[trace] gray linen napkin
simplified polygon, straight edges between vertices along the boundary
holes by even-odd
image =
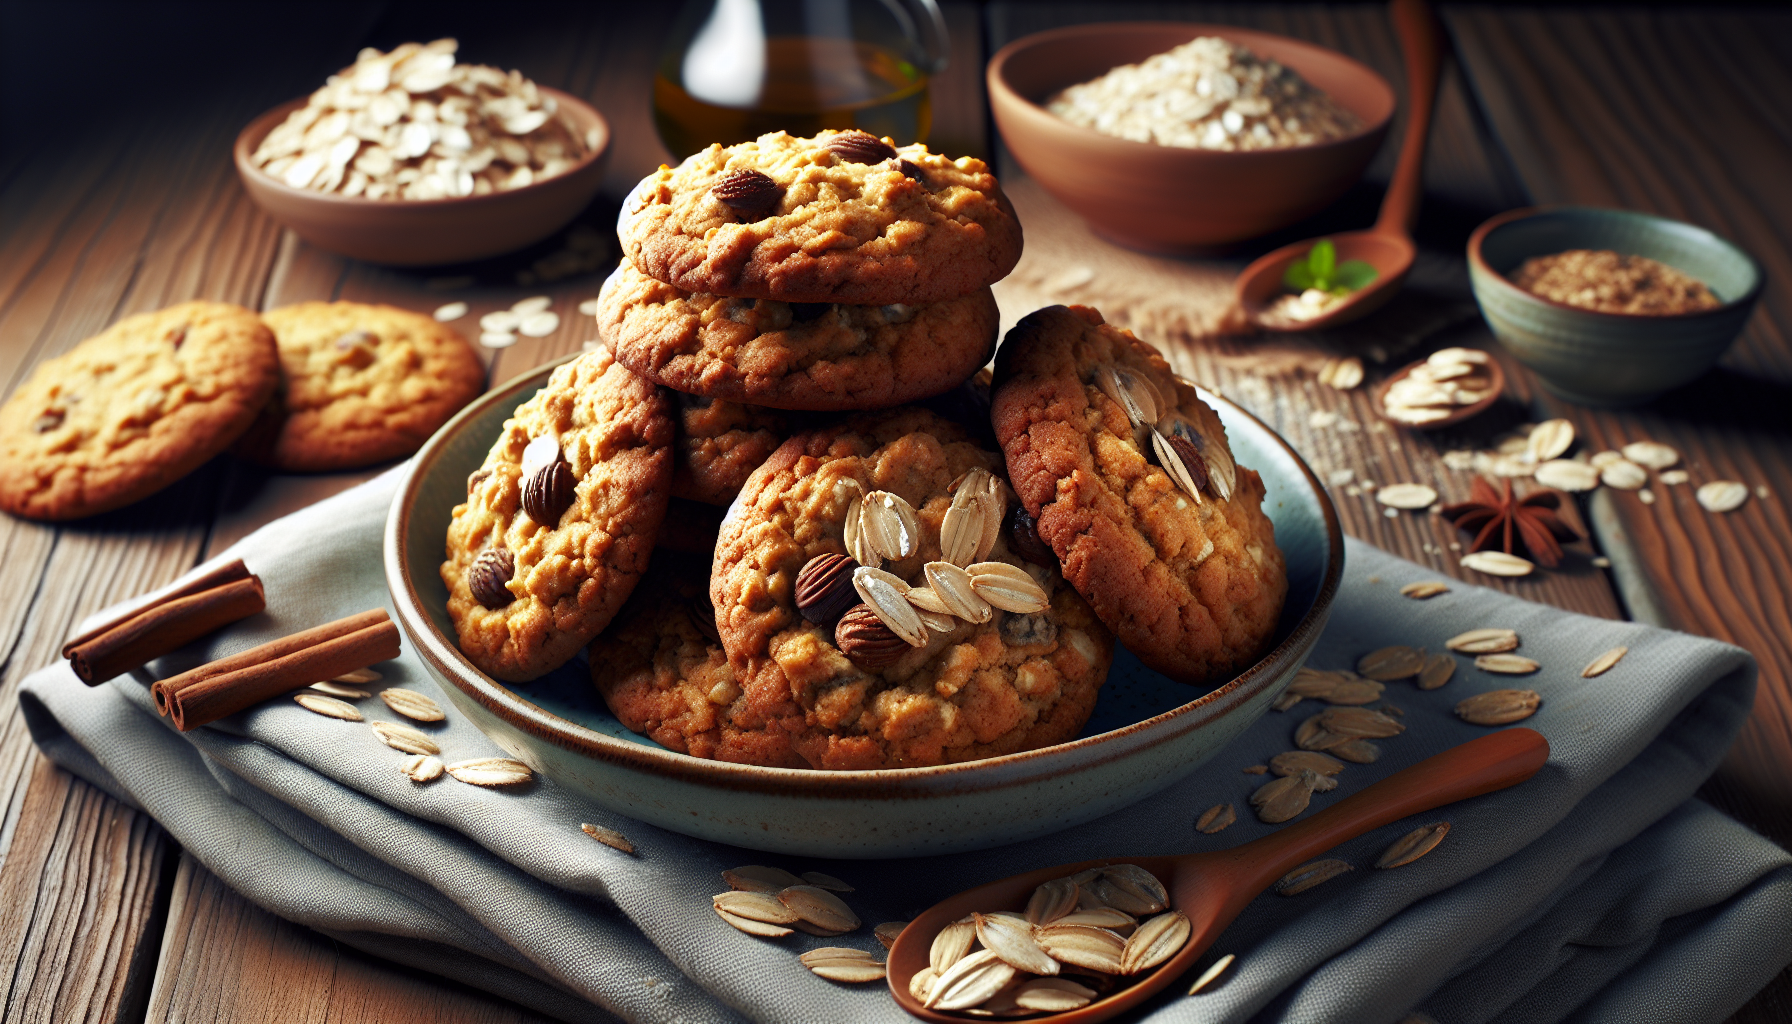
[[[379,545],[394,473],[266,526],[231,549],[267,582],[269,610],[151,668],[89,690],[59,663],[25,681],[19,699],[38,745],[57,763],[153,815],[207,867],[260,906],[369,952],[479,986],[568,1021],[906,1021],[880,986],[843,987],[807,974],[793,953],[830,943],[877,950],[869,925],[905,918],[956,890],[1033,867],[1090,858],[1225,848],[1266,834],[1245,801],[1264,778],[1239,771],[1291,747],[1291,732],[1312,705],[1266,716],[1206,766],[1143,803],[1031,843],[952,857],[880,862],[802,861],[706,843],[622,818],[542,780],[517,793],[475,788],[447,778],[419,787],[397,773],[402,758],[361,725],[320,717],[280,699],[183,736],[154,714],[145,686],[151,679],[386,600]],[[1792,857],[1691,796],[1720,758],[1751,706],[1755,665],[1741,649],[1633,624],[1588,619],[1453,582],[1451,594],[1420,603],[1397,596],[1401,584],[1429,576],[1422,568],[1353,542],[1334,616],[1310,664],[1342,668],[1370,648],[1398,642],[1432,647],[1469,627],[1511,626],[1545,670],[1522,682],[1545,695],[1532,725],[1552,741],[1551,763],[1531,782],[1384,828],[1336,851],[1358,869],[1297,897],[1261,896],[1214,947],[1239,959],[1220,982],[1192,999],[1173,989],[1136,1018],[1156,1022],[1320,1021],[1386,1024],[1416,1008],[1448,1022],[1721,1020],[1792,959]],[[708,910],[722,870],[745,862],[829,871],[859,886],[848,898],[868,927],[844,938],[765,941],[734,932]],[[1374,765],[1349,767],[1319,806],[1486,730],[1457,721],[1450,710],[1464,695],[1511,684],[1464,665],[1449,686],[1429,693],[1398,683],[1387,693],[1410,725]],[[1380,849],[1418,824],[1442,818],[1454,828],[1433,854],[1396,871],[1370,868]],[[454,713],[435,733],[449,761],[501,752]],[[1216,836],[1194,832],[1194,819],[1220,801],[1240,808],[1240,821]],[[408,652],[388,669],[386,682],[440,695]],[[592,841],[578,829],[586,820],[622,830],[638,848],[632,857]],[[1622,643],[1631,654],[1605,677],[1582,681],[1577,672],[1598,653]],[[370,718],[390,717],[377,698],[361,702]]]

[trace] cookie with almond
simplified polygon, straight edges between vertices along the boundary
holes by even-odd
[[[484,390],[485,369],[467,341],[451,328],[426,315],[391,306],[340,301],[302,303],[267,311],[263,316],[278,343],[283,380],[272,401],[238,447],[239,454],[279,469],[298,472],[344,471],[405,457],[415,452],[447,419]]]
[[[1091,307],[1050,306],[1026,315],[1008,334],[997,354],[991,416],[1015,490],[1070,581],[1123,643],[1148,666],[1189,685],[1215,686],[1251,665],[1268,650],[1286,593],[1286,568],[1269,519],[1262,510],[1265,488],[1257,472],[1235,464],[1223,424],[1190,383],[1175,375],[1156,348],[1109,324]]]
[[[663,391],[615,363],[606,349],[597,348],[555,369],[545,386],[516,409],[481,466],[469,477],[467,501],[453,509],[441,571],[461,651],[481,670],[500,680],[531,681],[566,662],[608,625],[645,570],[667,508],[673,467],[671,403]]]
[[[280,372],[273,334],[255,313],[234,304],[198,301],[128,317],[63,354],[40,363],[0,409],[0,509],[28,518],[55,521],[76,519],[119,508],[159,491],[225,450],[247,430],[274,391]]]
[[[762,734],[764,763],[786,763],[785,750],[811,768],[839,770],[929,766],[1029,750],[1074,738],[1090,715],[1112,659],[1112,637],[1054,567],[1023,559],[1008,535],[1009,491],[999,456],[976,445],[964,429],[922,408],[902,407],[794,435],[749,478],[719,531],[710,585],[719,637],[743,694],[728,709],[732,728]]]

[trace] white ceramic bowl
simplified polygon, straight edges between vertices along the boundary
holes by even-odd
[[[1289,592],[1272,653],[1212,693],[1199,694],[1152,671],[1121,650],[1089,724],[1077,740],[1029,752],[934,768],[831,772],[736,765],[675,753],[625,729],[605,707],[580,660],[529,684],[503,684],[477,670],[457,649],[438,572],[451,510],[464,499],[466,478],[482,461],[509,414],[547,381],[552,364],[519,377],[469,405],[425,444],[406,471],[389,514],[384,549],[385,568],[399,621],[420,658],[457,707],[504,749],[556,783],[625,815],[688,835],[765,851],[835,858],[866,858],[942,854],[1027,840],[1098,817],[1170,786],[1204,763],[1259,717],[1292,678],[1321,634],[1341,577],[1344,545],[1336,513],[1319,481],[1289,445],[1260,421],[1217,395],[1202,396],[1220,412],[1239,462],[1264,476],[1269,513],[1288,564]]]

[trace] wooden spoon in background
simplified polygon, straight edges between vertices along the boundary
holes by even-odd
[[[1331,327],[1362,317],[1387,303],[1398,292],[1414,261],[1416,250],[1410,235],[1422,193],[1424,159],[1440,69],[1444,29],[1425,0],[1391,0],[1390,9],[1405,57],[1409,113],[1401,155],[1374,226],[1368,230],[1331,235],[1338,263],[1353,259],[1366,261],[1379,272],[1374,281],[1312,319],[1300,320],[1266,315],[1271,304],[1284,292],[1283,277],[1288,266],[1305,257],[1317,240],[1307,240],[1279,248],[1253,262],[1240,275],[1235,284],[1235,302],[1252,324],[1267,331],[1294,332]]]
[[[915,918],[901,933],[887,956],[887,979],[896,1001],[909,1013],[924,1020],[952,1024],[977,1019],[960,1013],[925,1009],[908,989],[914,975],[928,966],[933,938],[947,925],[972,913],[1022,909],[1038,885],[1089,868],[1121,863],[1136,864],[1153,874],[1167,889],[1170,906],[1191,919],[1191,937],[1173,957],[1135,983],[1076,1010],[1027,1018],[1062,1024],[1093,1024],[1135,1007],[1185,974],[1223,931],[1252,900],[1289,871],[1340,844],[1383,825],[1454,802],[1512,786],[1531,778],[1548,760],[1549,746],[1543,735],[1523,727],[1503,730],[1454,747],[1397,773],[1328,808],[1265,837],[1229,850],[1177,856],[1111,858],[1051,867],[993,882],[948,898]]]

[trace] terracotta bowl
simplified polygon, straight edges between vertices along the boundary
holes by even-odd
[[[1229,26],[1175,22],[1120,22],[1072,26],[1026,36],[1001,49],[988,63],[986,78],[994,117],[1006,145],[1029,175],[1087,220],[1098,233],[1128,247],[1160,253],[1187,253],[1258,236],[1299,221],[1327,206],[1357,182],[1382,144],[1396,105],[1391,86],[1369,67],[1331,50],[1286,37]],[[1134,63],[1205,35],[1219,36],[1286,65],[1364,120],[1366,127],[1350,137],[1321,144],[1286,149],[1233,152],[1169,147],[1111,137],[1058,119],[1040,104],[1063,87],[1093,79],[1118,65]]]
[[[551,365],[521,376],[469,405],[423,446],[398,486],[384,538],[385,569],[397,616],[412,650],[459,710],[504,749],[559,785],[619,813],[685,834],[753,849],[826,857],[861,858],[939,854],[1027,840],[1092,819],[1170,786],[1200,766],[1259,717],[1293,677],[1323,630],[1342,574],[1343,544],[1338,518],[1324,488],[1294,450],[1260,421],[1215,395],[1202,395],[1220,411],[1241,463],[1257,468],[1267,484],[1266,508],[1289,566],[1289,593],[1272,652],[1251,668],[1208,694],[1170,681],[1121,652],[1082,736],[1054,747],[944,767],[840,772],[768,768],[705,760],[668,750],[624,728],[603,704],[581,659],[528,684],[504,684],[480,672],[458,651],[438,571],[452,507],[464,500],[466,476],[480,464],[508,414],[545,384]]]
[[[234,163],[251,199],[277,221],[319,248],[368,262],[407,266],[447,264],[482,259],[514,251],[544,238],[566,225],[589,204],[600,186],[611,135],[606,121],[594,108],[571,95],[542,86],[580,135],[596,130],[597,142],[580,162],[565,173],[519,189],[486,195],[425,200],[373,200],[292,188],[250,164],[250,156],[271,130],[307,101],[304,97],[278,106],[255,119],[236,137]]]
[[[1513,210],[1493,217],[1476,229],[1467,246],[1471,285],[1482,314],[1496,336],[1514,357],[1538,374],[1545,388],[1559,397],[1587,406],[1616,407],[1635,405],[1698,378],[1713,366],[1742,332],[1759,298],[1766,278],[1758,263],[1738,246],[1705,229],[1679,221],[1635,211],[1586,207],[1550,207]],[[1573,249],[1608,250],[1655,259],[1702,281],[1723,304],[1710,310],[1671,317],[1594,311],[1546,299],[1518,287],[1506,278],[1528,258]]]

